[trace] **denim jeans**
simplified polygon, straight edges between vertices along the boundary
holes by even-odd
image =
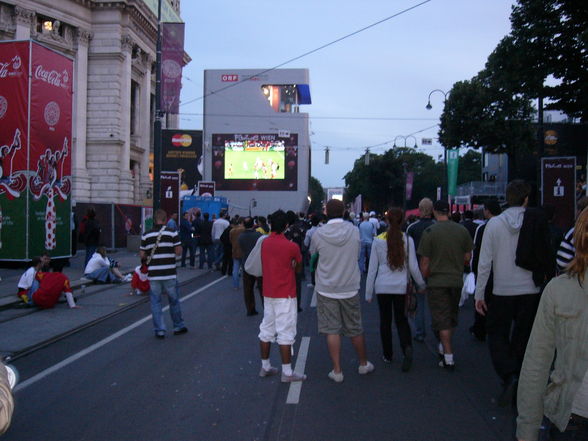
[[[204,265],[205,260],[207,261],[208,267],[210,270],[212,268],[213,258],[213,245],[211,244],[209,245],[199,245],[199,268],[202,269]]]
[[[362,242],[361,241],[360,248],[359,265],[360,271],[365,272],[367,272],[368,268],[369,260],[371,251],[372,243]]]
[[[186,242],[182,243],[182,245],[181,266],[184,267],[186,266],[186,258],[189,251],[190,256],[189,257],[190,266],[193,267],[195,264],[195,246],[193,242],[189,241],[190,242]]]
[[[150,300],[153,323],[154,328],[154,332],[165,332],[166,328],[162,309],[162,294],[167,292],[170,314],[172,319],[174,331],[184,327],[184,322],[182,317],[177,280],[177,278],[163,280],[150,280],[151,289],[150,294]]]
[[[224,252],[224,246],[222,242],[218,239],[213,241],[213,248],[214,246],[213,255],[213,264],[219,267],[222,264]]]
[[[233,268],[232,272],[233,286],[235,289],[239,288],[239,282],[240,276],[239,278],[240,271],[242,264],[242,259],[240,258],[233,258]]]
[[[567,429],[563,433],[558,430],[556,426],[552,426],[550,433],[552,441],[588,441],[588,422],[586,419],[578,420],[572,418],[568,424]]]
[[[426,309],[426,294],[421,293],[417,293],[417,308],[416,313],[414,319],[415,337],[419,339],[424,339],[426,336],[426,327],[425,323]]]

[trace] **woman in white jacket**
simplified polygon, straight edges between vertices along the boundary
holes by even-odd
[[[366,283],[366,301],[371,302],[374,291],[377,295],[380,317],[380,331],[383,350],[383,360],[387,363],[391,363],[393,354],[392,343],[392,320],[394,316],[403,354],[402,371],[407,372],[412,364],[411,331],[405,311],[405,298],[408,280],[407,265],[420,293],[425,289],[425,282],[420,272],[417,259],[413,240],[401,231],[401,227],[404,217],[402,209],[393,207],[387,211],[386,218],[389,226],[387,232],[377,236],[373,242]]]

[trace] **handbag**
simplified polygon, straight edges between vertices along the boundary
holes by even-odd
[[[411,317],[415,316],[418,304],[415,287],[414,283],[410,274],[409,263],[409,248],[408,238],[405,233],[405,239],[407,255],[406,263],[407,279],[407,283],[405,297],[405,312],[406,316]]]
[[[254,247],[247,258],[244,265],[244,270],[249,274],[255,277],[261,277],[262,275],[261,247],[264,239],[269,236],[262,235],[257,241]]]

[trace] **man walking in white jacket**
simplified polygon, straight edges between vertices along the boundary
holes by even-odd
[[[475,294],[476,309],[481,315],[486,315],[487,327],[487,337],[490,353],[495,370],[504,382],[504,389],[498,400],[498,404],[503,407],[511,404],[518,382],[518,377],[540,298],[540,289],[533,280],[533,273],[516,265],[515,261],[518,241],[531,188],[528,184],[521,180],[514,180],[506,187],[506,197],[509,207],[498,216],[491,218],[486,225],[481,248],[478,266],[478,277]],[[493,291],[487,304],[484,298],[484,293],[491,269],[493,272]]]
[[[374,365],[367,360],[362,326],[359,296],[360,276],[357,260],[360,245],[358,229],[351,223],[343,221],[344,206],[343,202],[333,199],[326,204],[328,223],[315,231],[311,239],[310,254],[319,253],[318,266],[316,272],[317,310],[319,332],[326,335],[329,353],[334,367],[327,377],[338,383],[344,381],[340,362],[341,334],[350,337],[360,362],[358,369],[359,374],[363,375],[374,371]]]

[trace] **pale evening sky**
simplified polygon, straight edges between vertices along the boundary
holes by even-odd
[[[431,98],[432,110],[425,109],[429,92],[435,89],[449,90],[456,81],[469,79],[483,68],[488,55],[510,30],[509,17],[514,0],[432,0],[422,5],[365,31],[287,65],[283,68],[309,68],[312,105],[301,106],[301,111],[309,113],[311,122],[312,174],[326,187],[344,186],[343,176],[352,169],[354,161],[362,155],[367,146],[389,142],[369,150],[380,154],[391,147],[395,136],[416,133],[419,150],[437,158],[443,151],[436,139],[444,95],[436,92]],[[266,0],[247,2],[236,0],[209,2],[183,0],[181,13],[186,25],[185,48],[193,60],[184,69],[182,103],[203,96],[203,69],[267,69],[418,4],[424,0],[369,0],[362,2],[323,0],[300,0],[296,2],[278,2]],[[180,128],[202,129],[202,99],[180,106]],[[324,165],[324,146],[331,146],[330,164]],[[433,146],[421,146],[422,137],[433,138]],[[412,137],[408,139],[407,146],[415,145]],[[405,145],[399,137],[397,144]]]

